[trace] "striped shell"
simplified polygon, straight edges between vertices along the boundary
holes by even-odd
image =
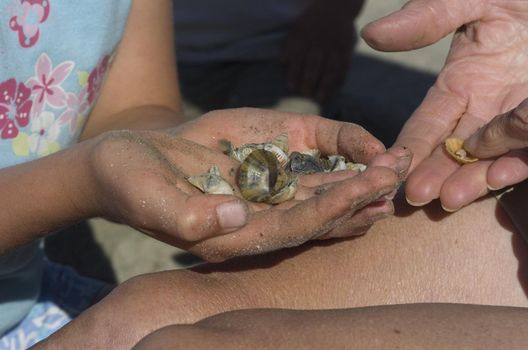
[[[237,182],[243,197],[249,201],[276,204],[292,199],[295,195],[297,189],[298,179],[285,171],[276,157],[272,152],[263,149],[259,149],[252,152],[241,164],[237,178]]]

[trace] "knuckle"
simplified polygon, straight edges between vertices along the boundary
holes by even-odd
[[[517,108],[513,112],[509,114],[509,119],[508,117],[509,122],[507,125],[514,136],[525,137],[528,133],[528,112],[523,109]]]

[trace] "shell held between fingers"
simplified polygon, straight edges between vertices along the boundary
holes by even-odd
[[[468,152],[464,148],[464,140],[456,138],[449,138],[445,140],[445,149],[450,156],[454,159],[461,164],[466,164],[475,162],[479,160],[479,159],[473,156]]]

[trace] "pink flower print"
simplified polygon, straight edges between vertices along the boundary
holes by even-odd
[[[73,93],[68,93],[66,101],[66,109],[59,118],[58,121],[59,125],[69,124],[71,134],[74,134],[78,125],[79,117],[83,116],[89,108],[89,105],[87,99],[87,88],[82,88],[78,96]]]
[[[110,57],[109,55],[105,55],[101,60],[95,68],[93,69],[88,78],[88,103],[91,104],[94,102],[97,95],[99,91],[101,86],[107,70]]]
[[[10,19],[9,25],[12,31],[17,32],[20,45],[25,48],[33,47],[38,42],[40,35],[40,31],[39,26],[47,20],[50,12],[50,5],[49,0],[21,0],[16,11],[18,13]]]
[[[31,88],[32,92],[35,96],[33,106],[32,116],[38,118],[47,104],[54,108],[64,108],[66,101],[66,94],[64,90],[60,85],[66,80],[74,67],[74,63],[70,61],[63,62],[53,69],[51,60],[45,52],[39,58],[35,67],[35,76],[31,78],[27,81],[27,85]]]
[[[0,84],[0,138],[5,139],[10,139],[15,138],[18,134],[19,128],[27,126],[29,123],[30,112],[32,107],[32,100],[30,99],[31,91],[23,82],[17,83],[16,79],[10,79],[1,83]]]

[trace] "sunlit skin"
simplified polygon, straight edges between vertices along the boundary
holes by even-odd
[[[443,140],[450,135],[465,139],[496,116],[512,109],[528,96],[528,9],[527,1],[495,0],[472,0],[468,1],[446,0],[415,0],[409,2],[399,11],[367,25],[361,34],[372,47],[385,51],[411,50],[432,44],[450,33],[456,31],[446,63],[424,100],[405,125],[395,144],[408,146],[415,154],[406,186],[406,195],[409,203],[422,206],[439,197],[445,210],[454,211],[487,194],[490,189],[499,189],[515,183],[528,176],[527,151],[512,152],[496,158],[484,159],[476,163],[462,166],[448,157],[442,147]]]

